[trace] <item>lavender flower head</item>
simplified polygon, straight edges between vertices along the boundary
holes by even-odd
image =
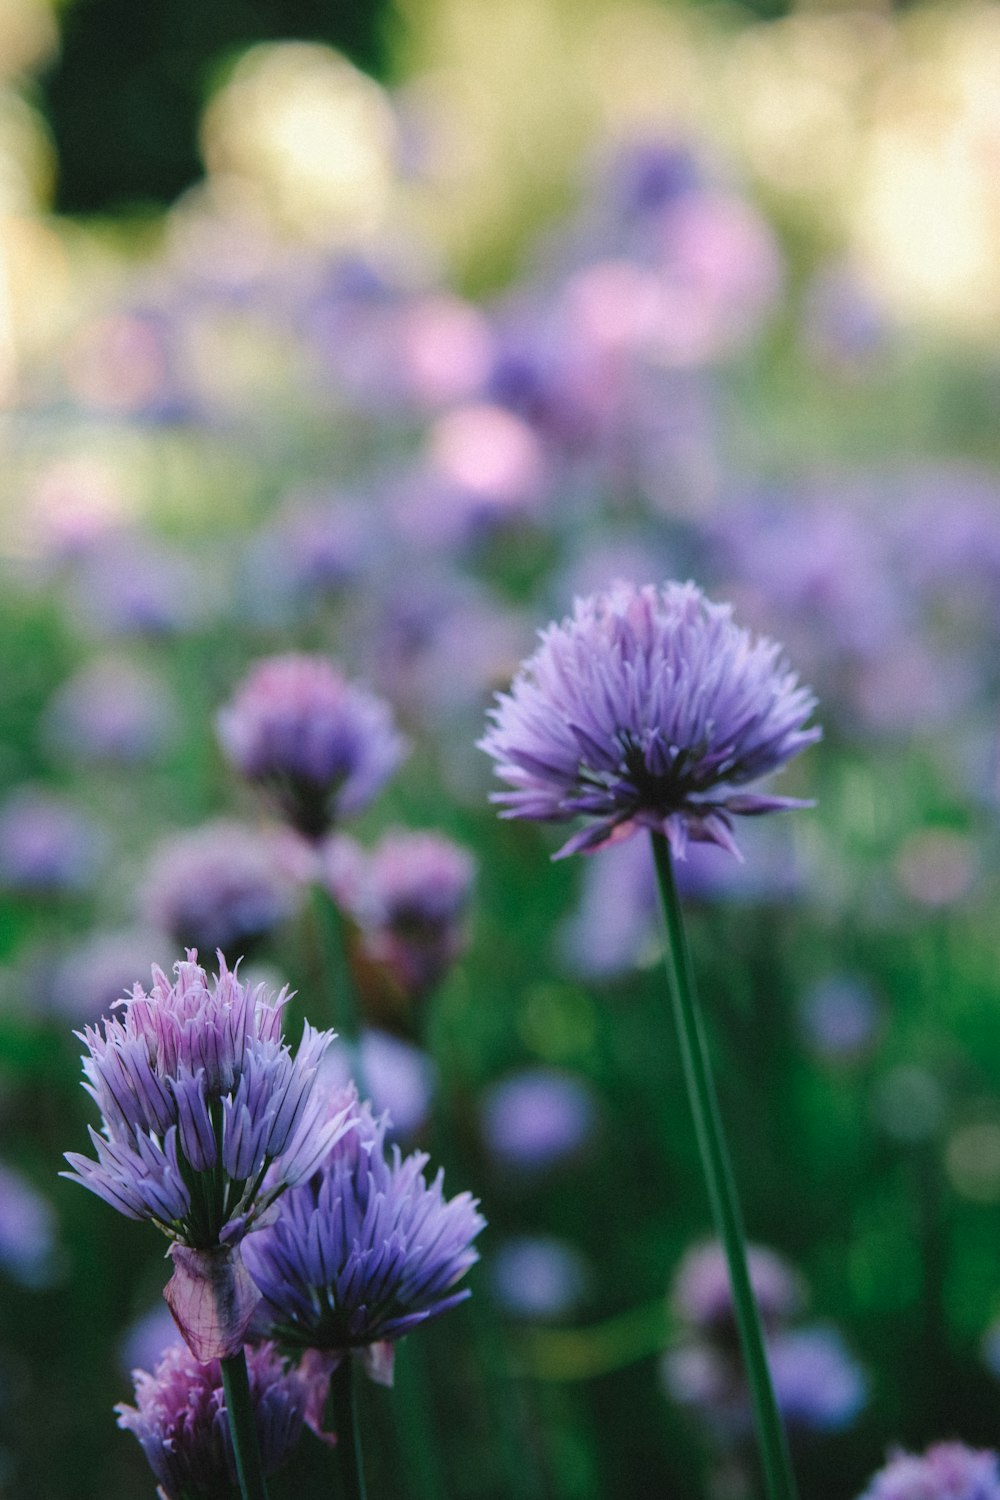
[[[250,670],[231,702],[220,711],[217,722],[219,738],[227,758],[244,777],[269,789],[292,825],[309,838],[317,838],[343,818],[362,811],[401,761],[405,746],[394,728],[388,706],[367,690],[348,681],[334,664],[322,656],[291,653],[263,659]]]
[[[366,956],[386,967],[404,998],[419,1000],[439,983],[465,946],[465,922],[475,866],[470,854],[448,838],[429,832],[394,829],[385,834],[367,859],[362,859],[352,898],[345,904],[362,931]]]
[[[171,1238],[175,1274],[165,1294],[186,1340],[198,1358],[226,1357],[239,1348],[258,1299],[235,1249],[285,1188],[307,1178],[350,1124],[348,1105],[333,1112],[323,1091],[313,1089],[317,1068],[332,1035],[306,1026],[295,1057],[282,1039],[281,1019],[289,995],[244,985],[219,955],[219,975],[210,979],[191,953],[175,966],[174,984],[155,966],[149,994],[136,984],[131,997],[119,1003],[125,1012],[79,1034],[89,1050],[84,1062],[87,1090],[101,1109],[103,1132],[89,1131],[98,1160],[67,1152],[68,1174],[131,1219],[151,1220]]]
[[[118,1426],[135,1434],[157,1481],[160,1500],[235,1500],[240,1494],[218,1359],[200,1364],[183,1344],[173,1344],[163,1353],[152,1375],[141,1369],[132,1371],[137,1405],[117,1404]],[[270,1343],[246,1349],[251,1398],[265,1475],[272,1475],[288,1457],[298,1440],[311,1402],[313,1378],[309,1373],[287,1366]]]
[[[678,1316],[689,1329],[701,1336],[736,1340],[736,1327],[729,1273],[723,1248],[718,1241],[693,1246],[684,1256],[675,1274],[671,1290],[671,1302]],[[804,1285],[794,1268],[777,1253],[764,1246],[750,1244],[747,1256],[750,1281],[763,1323],[771,1330],[799,1312],[804,1299]]]
[[[279,840],[233,820],[218,819],[165,840],[155,851],[140,896],[146,920],[169,934],[180,946],[247,954],[253,943],[273,931],[292,915],[298,902],[297,887]],[[284,840],[299,842],[283,828]]]
[[[1000,1466],[997,1454],[990,1450],[974,1450],[958,1442],[933,1445],[920,1456],[898,1450],[871,1481],[860,1500],[1000,1500]]]
[[[486,1224],[468,1191],[445,1200],[442,1171],[429,1184],[423,1173],[429,1157],[420,1151],[403,1158],[397,1146],[385,1152],[386,1119],[375,1120],[367,1105],[360,1112],[357,1129],[339,1139],[310,1180],[286,1194],[280,1217],[244,1242],[245,1261],[262,1294],[274,1335],[284,1343],[336,1353],[364,1347],[370,1373],[391,1385],[391,1343],[415,1327],[466,1299],[470,1291],[451,1289],[479,1257],[471,1242]]]
[[[669,583],[660,589],[618,583],[608,593],[577,601],[573,615],[543,631],[540,646],[517,674],[509,694],[499,694],[489,727],[479,746],[497,762],[496,772],[512,789],[492,794],[504,817],[563,822],[582,815],[587,825],[560,849],[558,857],[628,837],[643,828],[664,833],[679,858],[690,840],[716,843],[738,855],[731,818],[807,805],[799,801],[741,790],[776,769],[821,736],[819,728],[804,728],[816,699],[781,662],[777,645],[764,637],[756,640],[732,622],[730,606],[711,603],[693,583]]]

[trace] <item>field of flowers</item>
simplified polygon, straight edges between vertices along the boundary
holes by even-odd
[[[205,111],[206,178],[157,223],[71,225],[44,212],[31,119],[0,110],[1,146],[25,166],[22,201],[5,174],[0,513],[0,1492],[24,1500],[261,1500],[225,1427],[244,1348],[270,1495],[358,1499],[349,1402],[354,1399],[370,1500],[747,1500],[793,1493],[763,1480],[727,1265],[715,1233],[671,1005],[654,857],[669,847],[749,1244],[748,1267],[799,1493],[815,1500],[997,1500],[1000,1424],[1000,478],[996,157],[1000,11],[991,6],[800,14],[776,23],[644,7],[481,6],[414,4],[392,92],[315,43],[273,45],[238,60]],[[781,86],[785,134],[766,111]]]

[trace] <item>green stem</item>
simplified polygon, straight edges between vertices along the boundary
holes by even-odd
[[[741,1212],[724,1132],[695,988],[692,968],[668,843],[663,834],[651,834],[666,935],[665,963],[680,1045],[686,1084],[714,1218],[727,1260],[736,1317],[759,1443],[768,1500],[796,1500],[796,1488],[787,1443],[771,1380],[760,1318],[749,1276]]]
[[[341,1042],[347,1050],[350,1063],[350,1072],[361,1100],[371,1097],[361,1057],[361,1011],[348,956],[346,925],[341,910],[326,888],[318,883],[311,887],[312,908],[317,933],[321,969],[331,1017]]]
[[[330,1396],[333,1425],[337,1438],[334,1454],[338,1477],[338,1500],[366,1500],[366,1493],[355,1390],[353,1354],[348,1350],[331,1376]]]
[[[245,1354],[242,1350],[237,1354],[221,1361],[221,1367],[226,1408],[235,1457],[242,1500],[268,1500],[268,1493],[261,1462],[255,1416],[252,1405]]]

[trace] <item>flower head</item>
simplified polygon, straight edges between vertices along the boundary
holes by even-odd
[[[149,921],[186,947],[248,953],[252,944],[275,929],[292,914],[298,898],[292,873],[283,863],[280,842],[231,819],[218,819],[165,840],[155,851],[142,891],[142,905]],[[282,829],[286,841],[295,837]]]
[[[119,1428],[133,1432],[143,1449],[158,1484],[161,1500],[232,1500],[240,1494],[218,1359],[200,1364],[183,1344],[172,1344],[162,1355],[152,1375],[140,1369],[133,1372],[137,1406],[120,1403],[116,1408]],[[269,1343],[246,1349],[250,1391],[264,1471],[269,1476],[281,1466],[299,1439],[311,1400],[313,1378],[309,1372],[289,1367]]]
[[[350,1123],[348,1106],[332,1111],[323,1091],[313,1089],[317,1068],[331,1036],[307,1026],[295,1056],[282,1039],[281,1018],[288,996],[244,985],[219,955],[219,975],[210,979],[193,954],[175,966],[175,983],[155,967],[149,994],[138,985],[123,1003],[124,1015],[84,1029],[86,1088],[101,1109],[103,1132],[90,1131],[98,1160],[67,1152],[68,1174],[130,1218],[152,1220],[172,1239],[175,1273],[166,1295],[185,1338],[201,1359],[228,1352],[241,1343],[257,1298],[234,1249],[285,1188],[308,1177]]]
[[[230,702],[218,715],[218,734],[227,757],[245,777],[269,789],[292,824],[307,837],[316,838],[341,819],[363,810],[402,759],[404,747],[386,704],[365,689],[351,683],[325,657],[292,653],[263,659],[253,667]]]
[[[778,768],[821,735],[819,728],[803,728],[816,700],[781,663],[778,645],[764,638],[756,640],[732,622],[730,606],[711,603],[694,584],[669,583],[661,589],[618,584],[608,593],[577,601],[573,616],[543,631],[540,646],[519,672],[509,694],[500,694],[481,748],[497,762],[496,772],[512,789],[493,794],[507,817],[562,822],[583,815],[587,825],[560,850],[561,856],[629,836],[643,827],[665,834],[680,857],[689,840],[714,842],[738,854],[732,835],[732,815],[753,815],[804,805],[796,800],[743,791],[744,787]]]
[[[860,1500],[1000,1500],[1000,1465],[997,1454],[990,1450],[973,1450],[958,1442],[936,1444],[920,1455],[897,1451],[870,1482]]]
[[[361,854],[352,870],[344,869],[341,881],[336,867],[330,871],[335,894],[361,928],[365,956],[384,966],[404,998],[419,1000],[440,982],[465,945],[465,920],[475,868],[471,856],[449,838],[430,832],[395,829],[386,834],[367,858]]]
[[[467,1298],[470,1292],[451,1289],[479,1256],[471,1243],[485,1225],[469,1192],[445,1200],[441,1172],[429,1184],[422,1173],[429,1157],[418,1151],[403,1159],[397,1146],[387,1154],[384,1143],[386,1120],[374,1120],[367,1105],[361,1112],[357,1130],[337,1141],[317,1173],[286,1196],[279,1219],[245,1241],[245,1261],[262,1294],[275,1336],[288,1343],[337,1353],[363,1347],[386,1371],[386,1344]]]

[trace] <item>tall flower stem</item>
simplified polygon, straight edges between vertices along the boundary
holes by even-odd
[[[329,1008],[333,1023],[343,1041],[353,1049],[357,1048],[360,1029],[359,1008],[349,962],[344,919],[339,907],[323,885],[315,882],[311,887],[310,894]]]
[[[220,1361],[227,1415],[232,1439],[242,1500],[268,1500],[268,1493],[261,1462],[255,1416],[252,1406],[245,1353],[241,1349],[238,1354]]]
[[[337,1500],[366,1500],[366,1493],[355,1389],[354,1356],[347,1350],[331,1377],[330,1395],[332,1420],[337,1439],[334,1455],[338,1476]]]
[[[749,1276],[742,1217],[713,1078],[668,841],[663,834],[651,834],[666,936],[665,962],[688,1095],[716,1226],[726,1254],[737,1324],[756,1426],[768,1500],[796,1500],[796,1488],[787,1443],[768,1367],[761,1322]]]

